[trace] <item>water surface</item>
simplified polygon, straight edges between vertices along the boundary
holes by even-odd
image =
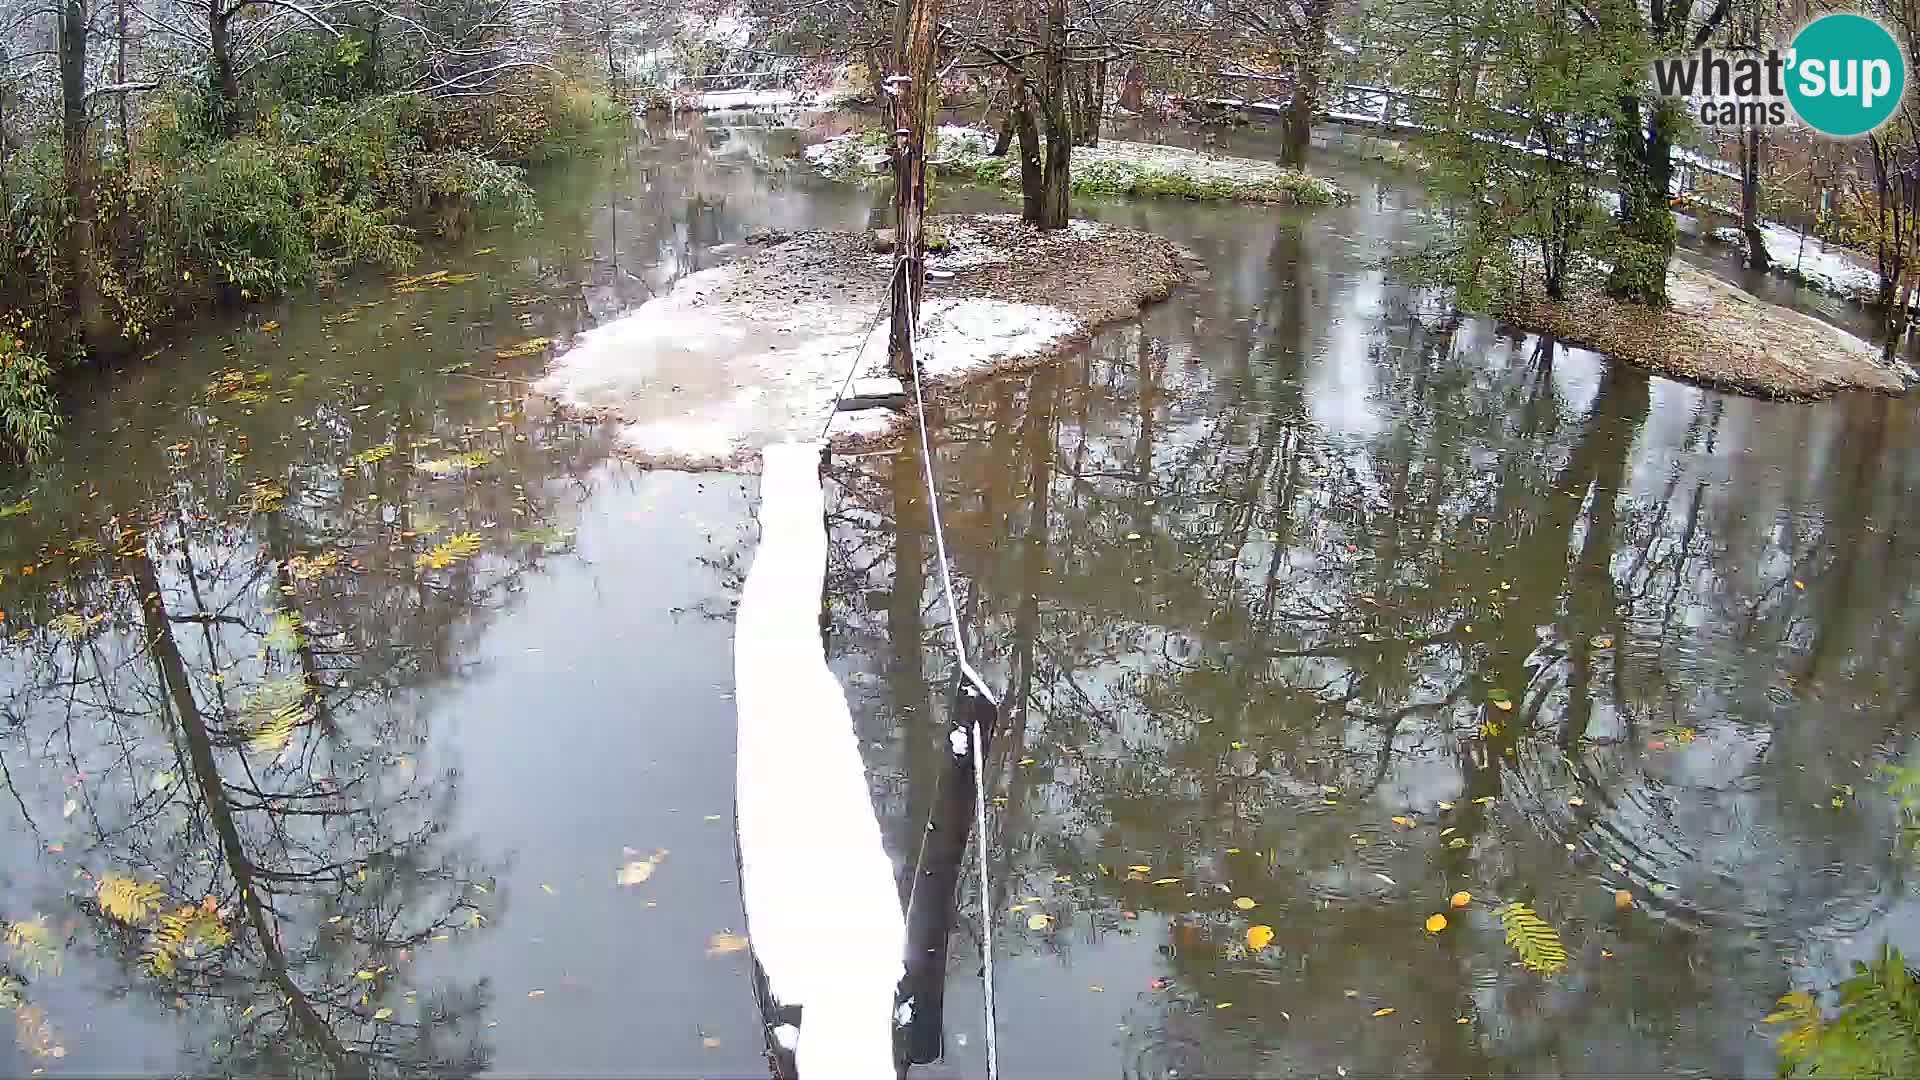
[[[1421,199],[1373,166],[1328,164],[1359,196],[1351,206],[1308,212],[1167,202],[1088,202],[1086,214],[1165,233],[1200,256],[1203,277],[1055,367],[976,386],[935,418],[936,470],[969,646],[1009,703],[990,766],[992,909],[965,875],[947,973],[946,1069],[981,1072],[979,943],[994,942],[1005,1076],[1770,1071],[1765,1012],[1789,988],[1824,985],[1883,938],[1914,944],[1907,862],[1878,767],[1910,747],[1916,437],[1909,404],[1869,397],[1790,407],[1700,391],[1444,310],[1377,268],[1427,226]],[[0,914],[15,929],[4,970],[17,1036],[1,1068],[18,1073],[766,1075],[733,874],[730,614],[752,547],[752,477],[641,471],[609,458],[611,433],[553,416],[525,394],[546,337],[563,340],[732,255],[752,227],[858,227],[875,201],[790,167],[797,135],[737,118],[654,127],[628,146],[541,177],[544,221],[460,238],[409,282],[358,280],[209,328],[86,390],[56,467],[7,493],[0,542],[4,613]],[[917,450],[839,457],[832,471],[829,658],[849,689],[889,847],[907,877],[941,782],[951,663]],[[1567,970],[1548,977],[1517,967],[1494,907],[1526,902],[1565,940]],[[1000,195],[942,189],[950,208],[1004,206]]]

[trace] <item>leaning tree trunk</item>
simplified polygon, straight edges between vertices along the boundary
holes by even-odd
[[[1615,131],[1614,162],[1620,193],[1619,227],[1620,237],[1607,283],[1607,293],[1618,299],[1657,308],[1667,308],[1666,280],[1667,268],[1675,247],[1675,228],[1669,201],[1671,174],[1672,127],[1676,107],[1665,99],[1653,105],[1643,131],[1641,103],[1636,94],[1622,98],[1622,118]]]

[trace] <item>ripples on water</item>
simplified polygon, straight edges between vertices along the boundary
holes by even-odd
[[[1913,917],[1879,765],[1908,749],[1915,444],[1910,406],[1876,398],[1786,407],[1692,390],[1476,320],[1451,320],[1376,268],[1424,227],[1412,196],[1349,164],[1354,205],[1309,213],[1163,202],[1088,204],[1088,214],[1164,232],[1202,258],[1205,278],[1056,367],[978,386],[938,416],[940,497],[974,644],[1012,705],[996,748],[993,830],[1003,1058],[1011,1075],[1241,1076],[1303,1073],[1770,1070],[1762,1016],[1785,989],[1823,981]],[[15,928],[5,970],[19,1037],[9,1071],[755,1073],[760,1035],[740,956],[707,954],[711,937],[740,930],[732,851],[728,613],[751,544],[750,479],[642,473],[608,460],[608,433],[548,415],[523,392],[541,357],[498,358],[531,337],[565,338],[732,254],[750,227],[858,226],[875,201],[783,168],[793,134],[690,124],[546,178],[542,226],[466,237],[441,268],[473,279],[353,285],[207,330],[84,393],[63,459],[7,496],[0,540],[6,630],[0,916]],[[835,462],[829,650],[853,700],[891,850],[910,858],[936,793],[948,672],[919,463],[912,447]],[[978,897],[965,885],[947,987],[950,1064],[978,1070]],[[1493,906],[1527,902],[1566,940],[1569,970],[1549,979],[1515,968]],[[187,940],[156,970],[157,929],[209,903],[231,941]],[[104,880],[157,887],[138,913],[100,904]],[[954,208],[994,205],[992,195],[942,190]],[[655,866],[637,886],[616,878],[636,858]]]

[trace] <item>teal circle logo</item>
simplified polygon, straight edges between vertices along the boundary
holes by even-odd
[[[1818,133],[1840,139],[1869,134],[1888,120],[1898,108],[1907,88],[1907,62],[1894,35],[1877,20],[1855,13],[1831,13],[1811,20],[1794,37],[1786,82],[1787,99],[1801,121]]]

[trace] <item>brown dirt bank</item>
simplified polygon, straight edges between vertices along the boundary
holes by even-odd
[[[1663,375],[1712,388],[1778,400],[1813,401],[1852,388],[1897,395],[1906,391],[1905,381],[1872,344],[1808,315],[1764,301],[1694,268],[1676,264],[1669,271],[1668,286],[1672,309],[1660,311],[1611,299],[1595,288],[1560,302],[1536,293],[1524,294],[1501,307],[1499,316],[1521,327],[1592,349]]]

